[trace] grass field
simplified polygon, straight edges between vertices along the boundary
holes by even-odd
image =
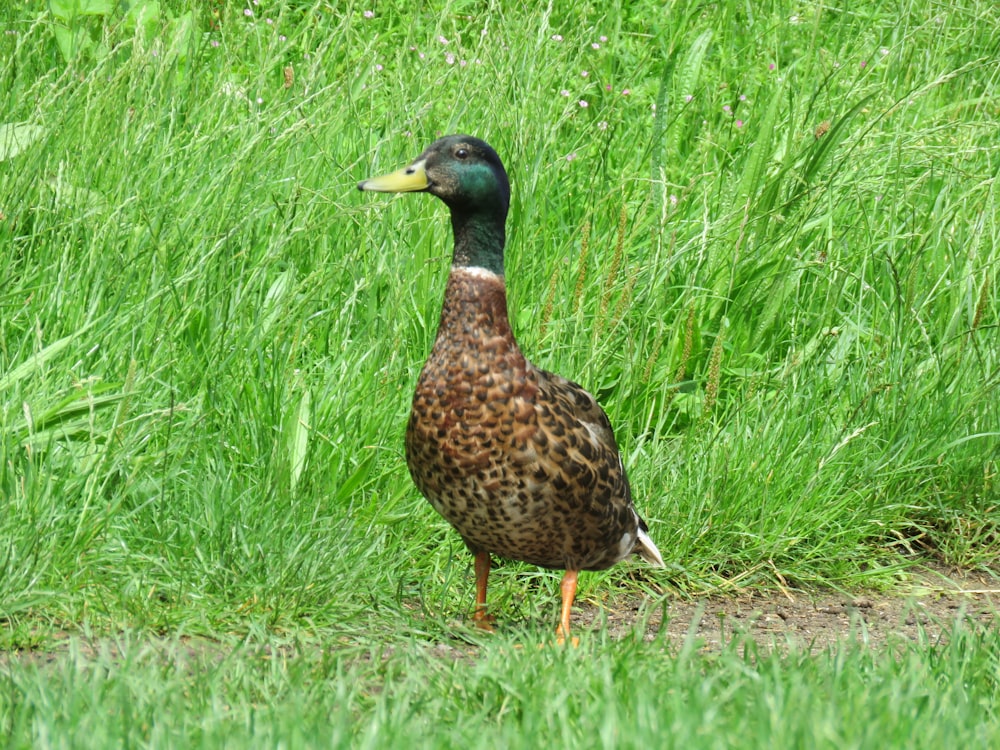
[[[614,424],[639,508],[668,565],[664,572],[629,563],[581,578],[581,601],[643,598],[642,614],[682,597],[771,588],[896,588],[924,561],[997,572],[1000,549],[1000,39],[1000,8],[993,1],[860,3],[842,9],[811,3],[550,5],[450,2],[360,6],[321,2],[133,2],[127,11],[109,0],[14,1],[0,8],[0,730],[7,747],[428,746],[894,747],[994,746],[1000,743],[1000,637],[970,629],[873,654],[848,643],[818,654],[770,652],[738,637],[721,654],[644,638],[585,633],[580,649],[534,648],[549,639],[557,615],[557,574],[506,563],[490,578],[499,634],[485,639],[464,626],[472,601],[471,559],[456,536],[412,487],[401,452],[412,387],[433,339],[451,248],[445,207],[427,196],[363,196],[356,181],[406,164],[440,133],[467,132],[487,139],[506,161],[514,191],[506,266],[513,327],[536,364],[577,380],[598,396]]]

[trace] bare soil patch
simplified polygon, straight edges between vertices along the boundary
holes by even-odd
[[[612,637],[626,637],[645,616],[645,637],[650,640],[664,635],[675,650],[692,637],[703,652],[716,652],[735,639],[751,638],[761,649],[820,651],[849,640],[878,651],[907,641],[929,643],[945,641],[959,624],[971,630],[1000,626],[1000,579],[986,573],[925,567],[913,575],[912,589],[905,593],[871,592],[848,594],[832,591],[805,591],[785,589],[773,592],[752,592],[668,601],[665,620],[661,610],[650,611],[647,601],[630,595],[603,606],[580,601],[572,619],[578,633],[606,622]],[[0,652],[0,672],[17,662],[54,667],[68,658],[123,660],[130,651],[133,658],[160,658],[192,667],[222,661],[234,646],[203,637],[167,636],[98,636],[90,639],[56,632],[40,648]],[[477,648],[471,644],[440,643],[431,650],[442,658],[474,658]],[[261,658],[295,658],[298,648],[261,645]],[[317,652],[336,647],[334,643],[317,645]]]
[[[985,573],[926,567],[914,575],[912,590],[906,593],[869,592],[849,594],[832,591],[802,591],[750,592],[740,595],[710,596],[698,599],[670,601],[665,622],[661,611],[650,614],[646,628],[646,638],[654,638],[664,627],[669,641],[678,647],[692,634],[706,651],[716,651],[736,637],[751,637],[759,647],[821,650],[849,639],[878,650],[903,641],[933,643],[947,638],[958,624],[974,629],[1000,625],[1000,579]],[[612,634],[631,633],[639,615],[639,604],[631,600],[603,609],[586,603],[574,621],[583,626],[605,616]]]

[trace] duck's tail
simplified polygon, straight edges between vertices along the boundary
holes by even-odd
[[[661,554],[649,535],[645,524],[640,522],[636,544],[633,552],[654,567],[665,567]]]

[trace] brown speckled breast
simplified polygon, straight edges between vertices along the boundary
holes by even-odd
[[[509,327],[503,278],[480,269],[452,268],[436,342],[419,378],[406,435],[406,461],[415,484],[439,513],[457,530],[473,553],[481,551],[550,568],[594,570],[607,568],[634,551],[640,520],[632,506],[629,485],[608,419],[591,395],[568,380],[535,368],[521,353]]]

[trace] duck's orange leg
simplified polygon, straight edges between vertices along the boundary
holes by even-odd
[[[481,629],[493,631],[494,618],[486,613],[486,598],[488,577],[491,565],[489,552],[476,552],[474,566],[476,580],[476,602],[473,617],[474,624]]]
[[[575,570],[566,570],[561,582],[561,611],[560,622],[556,632],[556,639],[558,644],[563,644],[570,635],[570,624],[571,610],[575,597],[579,572]],[[572,637],[571,641],[574,645],[578,645],[578,639]]]

